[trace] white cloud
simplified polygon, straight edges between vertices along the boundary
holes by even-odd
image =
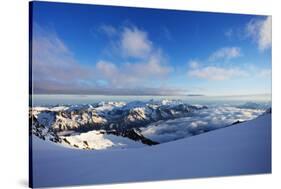
[[[121,48],[123,52],[124,55],[128,57],[140,58],[144,58],[147,57],[152,50],[152,42],[148,39],[147,34],[147,33],[141,30],[140,30],[136,27],[128,28],[130,27],[125,27],[122,32],[121,35]]]
[[[224,80],[229,79],[235,77],[243,76],[247,75],[246,72],[238,68],[225,68],[213,66],[207,66],[207,67],[191,69],[192,70],[188,71],[188,75],[192,77],[195,77],[203,79],[212,80]]]
[[[118,32],[116,28],[110,25],[101,25],[99,29],[99,31],[100,31],[110,37],[115,36],[117,33]]]
[[[129,70],[136,73],[136,75],[141,77],[148,76],[154,76],[161,77],[165,76],[173,70],[173,68],[167,65],[166,62],[166,61],[160,50],[153,52],[144,63],[138,64],[128,64],[128,67],[132,68],[130,69]]]
[[[210,55],[209,60],[211,61],[222,60],[220,59],[227,60],[231,59],[241,56],[241,52],[240,48],[236,47],[225,47],[220,49],[219,49],[212,54]]]
[[[163,79],[168,74],[172,71],[172,68],[165,64],[162,60],[162,56],[157,54],[153,54],[155,55],[149,57],[145,62],[132,63],[128,63],[120,64],[118,67],[114,64],[110,62],[106,61],[99,61],[96,65],[97,74],[102,78],[106,80],[110,83],[115,86],[124,87],[131,87],[145,85],[153,82],[153,80]]]
[[[248,72],[246,72],[241,69],[237,67],[232,67],[228,68],[224,67],[210,65],[205,67],[200,65],[198,61],[192,60],[188,62],[189,66],[189,69],[187,73],[189,77],[194,77],[202,79],[213,80],[217,80],[217,81],[221,80],[225,80],[241,76],[246,76]],[[227,60],[237,57],[241,56],[241,52],[240,48],[236,47],[224,47],[219,49],[210,55],[208,60],[210,61]]]
[[[246,26],[246,35],[251,38],[257,43],[260,50],[263,51],[267,49],[271,48],[272,42],[272,18],[273,17],[269,16],[267,18],[262,20],[258,19],[254,19],[249,22]]]
[[[264,112],[264,110],[256,109],[241,109],[236,107],[230,106],[221,106],[219,107],[209,107],[209,108],[194,112],[190,117],[179,118],[177,119],[164,121],[162,122],[153,123],[147,126],[148,127],[141,128],[143,135],[148,138],[158,142],[167,142],[179,139],[215,129],[220,128],[231,125],[233,123],[239,120],[240,121],[250,120],[255,118],[260,115]]]
[[[32,44],[32,65],[33,87],[35,93],[80,94],[114,94],[141,95],[145,94],[154,95],[165,95],[182,93],[183,91],[164,87],[160,88],[159,83],[171,72],[172,68],[167,64],[161,51],[155,49],[144,59],[136,60],[133,62],[122,62],[116,63],[102,60],[87,66],[80,63],[75,59],[73,53],[55,32],[49,29],[40,27],[41,26],[35,24],[33,29],[34,33]],[[158,85],[154,85],[151,83],[158,83]]]
[[[101,60],[103,61],[98,61],[96,64],[96,69],[104,75],[107,76],[112,76],[116,75],[119,71],[115,64],[111,63],[112,62],[105,61]]]
[[[142,85],[147,85],[156,81],[161,82],[160,80],[162,79],[173,70],[167,63],[164,55],[161,49],[154,47],[152,42],[149,40],[148,35],[145,31],[141,30],[135,26],[131,26],[129,27],[125,27],[118,29],[118,38],[112,38],[114,45],[114,49],[117,53],[124,61],[123,63],[118,62],[118,64],[102,60],[96,64],[97,74],[98,75],[110,83],[115,86],[122,87],[130,87]],[[134,61],[133,61],[129,58],[134,58]]]

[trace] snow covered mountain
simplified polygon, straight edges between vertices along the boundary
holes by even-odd
[[[90,105],[76,105],[66,106],[44,107],[34,107],[30,109],[30,121],[33,134],[43,139],[48,139],[52,141],[78,148],[89,149],[101,149],[100,146],[91,145],[89,138],[97,138],[101,139],[110,138],[116,142],[110,141],[111,145],[102,145],[104,149],[115,146],[119,138],[123,146],[128,146],[130,142],[139,142],[143,144],[150,145],[159,144],[143,136],[138,128],[148,125],[150,123],[163,120],[173,119],[186,116],[194,111],[207,108],[203,106],[191,106],[178,101],[170,101],[166,100],[156,102],[152,101],[147,102],[135,101],[129,103],[117,102],[102,102]],[[81,138],[86,138],[87,140],[81,140]]]
[[[56,131],[64,131],[68,130],[83,131],[98,129],[112,129],[121,130],[140,127],[159,120],[164,120],[187,116],[191,112],[197,110],[207,108],[188,105],[177,101],[169,101],[165,100],[160,102],[144,102],[134,101],[127,104],[126,103],[118,102],[99,103],[92,105],[77,105],[47,108],[45,107],[34,107],[31,112],[37,119],[38,123],[46,127],[51,128]]]
[[[102,102],[94,104],[45,107],[34,107],[30,108],[30,124],[31,133],[44,140],[49,140],[71,148],[90,149],[133,148],[148,145],[154,145],[196,135],[213,130],[229,126],[233,124],[252,119],[262,114],[265,110],[230,107],[209,107],[198,105],[190,105],[178,100],[169,100],[155,101],[151,100],[147,102],[135,101],[127,103],[121,102]]]

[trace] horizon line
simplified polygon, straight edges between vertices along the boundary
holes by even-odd
[[[58,96],[62,95],[61,96],[65,95],[68,96],[154,96],[158,97],[163,96],[163,97],[167,96],[168,97],[174,96],[185,97],[225,97],[250,96],[255,96],[268,95],[272,96],[272,93],[262,93],[244,94],[230,94],[222,95],[204,94],[183,94],[173,95],[175,94],[168,95],[150,94],[132,94],[134,95],[126,94],[72,94],[54,93],[50,94],[46,93],[32,93],[34,94],[29,94],[29,96],[36,95],[47,95],[54,96],[54,95]]]

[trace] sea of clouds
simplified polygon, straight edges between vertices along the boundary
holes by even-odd
[[[265,109],[244,107],[242,106],[230,106],[227,105],[223,106],[215,106],[205,109],[191,113],[189,117],[179,118],[171,120],[164,121],[160,121],[151,124],[141,129],[142,134],[146,137],[152,140],[162,143],[171,141],[191,136],[217,129],[222,128],[229,126],[238,121],[245,121],[253,119],[264,113]]]

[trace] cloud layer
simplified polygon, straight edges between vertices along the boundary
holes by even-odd
[[[218,107],[212,107],[208,109],[201,110],[194,113],[188,117],[180,118],[172,120],[165,121],[161,121],[151,124],[147,127],[141,129],[144,136],[148,138],[161,143],[163,142],[167,142],[187,137],[192,135],[211,130],[218,128],[222,128],[231,124],[239,120],[240,121],[250,120],[255,118],[260,115],[264,112],[264,110],[254,109],[242,109],[231,106],[222,106]]]

